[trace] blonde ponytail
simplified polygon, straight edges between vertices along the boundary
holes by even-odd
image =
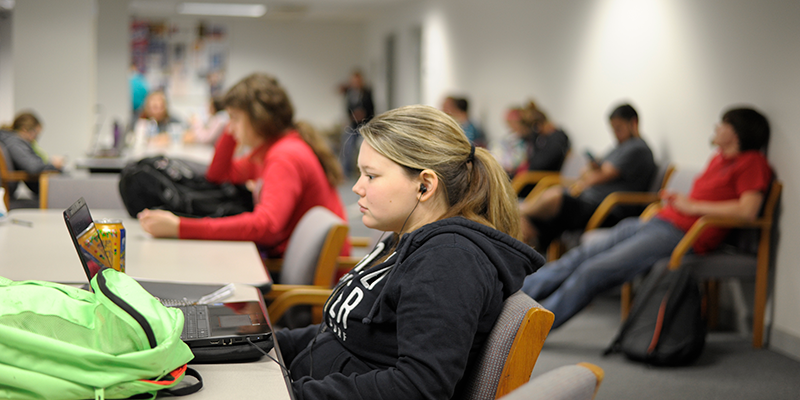
[[[437,174],[448,209],[443,218],[460,216],[504,232],[517,239],[521,238],[519,215],[516,199],[505,171],[488,151],[482,148],[475,148],[469,141],[457,122],[442,112],[432,107],[417,105],[398,108],[379,115],[363,126],[359,130],[365,141],[380,154],[411,171],[429,169]]]

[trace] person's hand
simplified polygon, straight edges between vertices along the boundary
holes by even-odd
[[[65,163],[65,157],[61,156],[51,156],[50,158],[50,162],[53,166],[59,170],[63,170]]]
[[[162,210],[155,210],[145,209],[138,214],[137,217],[143,229],[155,237],[162,238],[174,238],[178,237],[180,220],[178,216],[168,211]]]
[[[659,193],[660,198],[666,202],[675,209],[683,214],[692,215],[694,214],[692,201],[684,195],[679,193],[665,190],[661,190]]]
[[[149,141],[149,145],[153,147],[162,148],[169,146],[171,140],[169,134],[165,133],[160,133],[155,136],[151,137]]]

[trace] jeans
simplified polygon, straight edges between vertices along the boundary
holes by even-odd
[[[561,258],[544,266],[526,278],[522,290],[555,315],[553,330],[561,325],[591,302],[595,295],[632,279],[636,276],[648,271],[658,260],[669,256],[684,235],[684,232],[668,222],[656,218],[644,223],[635,217],[625,219],[611,229],[608,234],[597,238],[569,251]]]

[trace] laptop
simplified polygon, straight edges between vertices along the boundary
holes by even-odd
[[[249,342],[272,341],[271,330],[269,322],[258,301],[203,304],[196,304],[201,297],[221,287],[217,285],[197,285],[161,282],[139,282],[143,288],[155,296],[166,306],[180,309],[185,316],[184,329],[180,338],[191,347],[227,346],[241,344],[250,345]],[[112,268],[85,200],[81,197],[63,212],[67,228],[89,281],[103,268]]]

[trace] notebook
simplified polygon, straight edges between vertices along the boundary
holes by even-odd
[[[141,282],[142,287],[160,300],[165,306],[179,308],[184,314],[184,328],[181,339],[191,347],[226,346],[240,344],[251,345],[247,342],[255,342],[271,340],[271,327],[258,301],[203,304],[197,304],[202,297],[226,287],[218,285],[197,285],[162,282]],[[91,280],[98,271],[111,266],[85,200],[81,198],[64,211],[63,215],[70,235],[88,279]]]

